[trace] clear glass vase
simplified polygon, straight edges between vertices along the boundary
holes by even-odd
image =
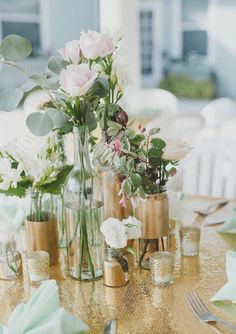
[[[104,255],[104,243],[102,234],[100,228],[103,216],[103,203],[96,198],[94,190],[94,185],[100,182],[96,181],[97,176],[91,165],[90,158],[88,140],[88,130],[85,128],[80,128],[74,127],[73,131],[74,137],[74,166],[67,178],[64,188],[65,221],[66,225],[67,251],[70,275],[74,278],[80,280],[94,280],[102,276],[102,262]]]

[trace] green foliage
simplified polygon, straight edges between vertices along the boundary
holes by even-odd
[[[42,185],[39,189],[42,193],[59,194],[61,193],[61,189],[64,184],[67,177],[71,170],[72,170],[73,166],[72,166],[66,165],[68,166],[63,167],[60,172],[57,176],[56,180],[50,183]]]
[[[69,120],[69,117],[64,113],[59,110],[52,108],[50,108],[45,110],[46,115],[48,115],[51,119],[53,122],[53,130],[58,129],[59,129],[65,126]]]
[[[159,87],[160,88],[165,89],[176,95],[177,97],[181,97],[193,99],[204,98],[214,98],[216,94],[216,90],[215,83],[212,81],[214,80],[196,81],[192,80],[186,76],[185,75],[173,74],[169,74],[160,82]]]
[[[13,87],[5,89],[4,90],[0,92],[0,111],[12,111],[16,109],[20,102],[23,97],[24,93],[22,89]]]
[[[13,34],[6,36],[2,41],[0,48],[0,53],[3,57],[4,59],[12,61],[21,61],[29,57],[32,52],[32,46],[30,42],[26,39],[20,36]]]
[[[17,187],[15,188],[11,187],[7,190],[1,190],[0,188],[0,193],[4,194],[6,196],[15,196],[20,198],[25,197],[28,189],[32,186],[32,182],[31,182],[28,180],[24,181],[21,181],[17,183]]]
[[[33,134],[37,136],[43,136],[47,135],[52,131],[53,127],[53,120],[45,113],[38,112],[34,112],[29,115],[26,120],[26,123],[28,127]]]
[[[48,69],[52,72],[59,75],[61,71],[65,68],[66,68],[67,65],[69,65],[69,63],[65,61],[54,56],[53,56],[49,58],[48,63]]]

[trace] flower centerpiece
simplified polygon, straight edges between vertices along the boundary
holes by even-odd
[[[123,250],[127,245],[128,240],[133,239],[140,238],[141,234],[141,222],[134,217],[131,216],[121,221],[113,217],[110,217],[102,223],[101,227],[101,231],[104,235],[107,246],[107,251],[106,258],[103,263],[104,284],[110,287],[115,287],[124,286],[128,281],[128,262],[126,258],[123,253]]]
[[[28,138],[24,144],[8,144],[0,153],[0,192],[8,196],[14,196],[23,197],[30,196],[30,204],[27,216],[26,227],[27,246],[28,251],[41,250],[49,251],[51,264],[57,262],[59,257],[58,246],[58,242],[57,223],[55,218],[55,214],[52,197],[53,194],[60,194],[61,187],[64,183],[67,176],[71,169],[71,166],[62,166],[57,163],[57,146],[55,140],[55,136],[53,135],[40,140]]]
[[[50,99],[44,106],[44,110],[32,113],[27,117],[27,125],[33,134],[44,136],[57,128],[62,134],[73,130],[75,151],[74,158],[74,166],[65,184],[64,193],[68,253],[70,272],[73,277],[79,279],[95,279],[101,276],[102,271],[101,262],[103,242],[99,227],[102,217],[102,203],[95,195],[93,185],[97,183],[95,174],[90,161],[89,146],[95,143],[92,131],[107,118],[106,108],[100,107],[102,100],[115,102],[122,96],[116,88],[118,80],[113,70],[113,56],[117,48],[116,42],[113,37],[106,33],[100,33],[93,31],[81,32],[80,39],[67,42],[64,48],[58,50],[58,56],[53,56],[49,59],[47,70],[41,74],[31,74],[18,62],[27,58],[33,49],[28,40],[16,35],[9,35],[2,40],[0,52],[1,56],[0,62],[6,65],[13,66],[29,78],[21,87],[11,88],[11,102],[9,103],[9,90],[0,93],[1,101],[0,106],[2,110],[9,111],[15,109],[22,98],[25,91],[37,86],[46,91]],[[107,121],[103,122],[105,129]]]
[[[131,128],[114,122],[109,122],[111,131],[112,129],[113,137],[109,142],[97,144],[94,150],[94,155],[99,157],[99,161],[112,167],[114,174],[118,174],[122,176],[120,205],[125,207],[127,199],[131,198],[133,202],[136,217],[142,222],[142,233],[138,249],[138,261],[141,266],[149,268],[149,256],[150,252],[157,251],[161,247],[165,251],[164,237],[167,237],[169,233],[168,200],[166,192],[166,186],[168,179],[176,173],[176,166],[180,160],[184,158],[191,148],[187,144],[166,139],[161,138],[160,133],[160,129],[155,128],[148,131],[140,125],[138,133]]]

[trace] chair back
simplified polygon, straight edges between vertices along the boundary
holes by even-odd
[[[236,140],[229,140],[217,139],[202,144],[193,149],[193,150],[188,156],[183,163],[184,168],[183,179],[183,191],[188,194],[209,195],[219,197],[223,197],[231,199],[236,197]]]

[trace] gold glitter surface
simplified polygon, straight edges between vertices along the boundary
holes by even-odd
[[[117,334],[210,334],[214,332],[211,327],[203,324],[197,320],[185,299],[185,293],[194,290],[198,293],[213,312],[236,325],[236,306],[230,305],[230,309],[217,306],[210,303],[209,298],[215,294],[226,282],[225,261],[225,254],[229,247],[236,247],[235,236],[223,239],[217,232],[217,226],[201,226],[202,218],[198,218],[197,224],[201,227],[200,256],[191,258],[180,257],[178,231],[176,234],[174,284],[166,289],[152,285],[150,271],[137,268],[131,256],[129,256],[130,268],[129,284],[121,288],[113,288],[105,287],[102,280],[91,282],[79,282],[69,278],[64,264],[66,255],[61,253],[61,268],[57,266],[51,267],[50,277],[56,279],[59,285],[61,305],[67,310],[80,318],[89,325],[93,334],[98,334],[102,333],[106,321],[113,318],[117,318],[118,328]],[[24,279],[13,281],[0,281],[0,321],[6,324],[10,314],[18,303],[28,301],[36,287],[29,282],[27,275],[24,275]],[[230,333],[218,325],[219,333]],[[190,207],[195,201],[200,199],[192,198],[188,201]],[[207,203],[210,199],[201,199]]]

